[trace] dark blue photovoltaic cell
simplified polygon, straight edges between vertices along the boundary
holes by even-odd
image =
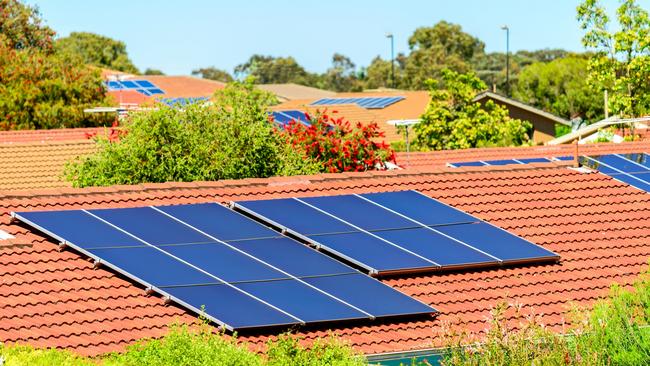
[[[562,161],[570,161],[574,159],[574,157],[572,156],[561,156],[557,157],[553,157],[556,159]]]
[[[121,83],[120,83],[117,81],[108,81],[107,86],[109,89],[110,90],[120,90],[124,88]]]
[[[643,153],[640,153],[636,154],[632,154],[624,155],[622,156],[637,163],[649,169],[650,169],[650,155]]]
[[[207,203],[203,204],[178,205],[168,206],[159,206],[157,208],[194,227],[209,235],[225,241],[255,238],[263,238],[280,236],[279,233],[223,206],[215,203]]]
[[[142,87],[145,88],[155,88],[156,86],[152,83],[150,81],[144,80],[135,80],[133,81]]]
[[[164,91],[158,88],[154,88],[150,89],[147,89],[148,92],[153,95],[154,94],[164,94]]]
[[[190,263],[219,278],[226,282],[251,281],[261,281],[288,278],[290,277],[256,260],[221,243],[211,243],[208,244],[174,245],[161,247],[162,250]]]
[[[275,238],[273,239],[266,239],[246,240],[234,242],[229,242],[229,244],[264,261],[277,268],[280,268],[285,271],[296,277],[328,275],[355,272],[357,271],[350,267],[296,241],[288,238]]]
[[[622,172],[618,170],[603,164],[599,161],[592,158],[584,157],[580,157],[579,160],[581,165],[597,170],[602,173],[611,175],[614,174],[622,174]]]
[[[121,81],[121,83],[125,88],[130,89],[137,89],[141,87],[137,85],[137,84],[132,81]]]
[[[65,241],[84,249],[94,248],[99,247],[140,246],[145,244],[119,231],[86,213],[80,210],[65,211],[25,212],[19,214],[21,219],[32,223],[40,229],[62,241]]]
[[[235,286],[265,301],[274,305],[307,322],[317,322],[329,320],[363,319],[369,316],[307,285],[296,280],[280,280],[278,281],[238,283]]]
[[[551,160],[547,158],[519,158],[517,160],[525,164],[530,163],[539,163],[550,162]]]
[[[453,225],[436,227],[436,229],[448,235],[464,242],[482,251],[487,252],[505,262],[511,262],[533,260],[539,261],[545,259],[558,259],[557,255],[547,250],[503,230],[486,223],[481,223]]]
[[[226,285],[214,285],[209,286],[172,287],[164,289],[170,295],[199,311],[204,307],[205,313],[230,326],[237,329],[267,326],[298,324],[299,321]]]
[[[149,207],[140,207],[138,208],[110,209],[96,210],[89,210],[91,213],[153,245],[174,244],[204,243],[213,241],[213,240]]]
[[[322,277],[317,277],[305,279],[305,281],[347,302],[352,303],[356,306],[376,316],[412,315],[417,314],[432,314],[432,308],[389,287],[376,280],[361,274],[353,274],[349,275]]]
[[[612,154],[612,155],[593,156],[592,159],[596,160],[610,167],[625,173],[642,172],[646,172],[650,171],[650,170],[630,160]]]
[[[309,235],[329,233],[357,231],[353,227],[318,211],[294,199],[275,199],[271,200],[251,201],[242,201],[236,202],[237,206],[256,213],[276,223],[281,227],[290,229],[303,235]]]
[[[304,112],[296,110],[288,110],[282,112],[292,118],[297,119],[295,120],[306,122],[307,120]]]
[[[329,213],[351,224],[368,231],[389,229],[406,228],[418,226],[418,224],[414,222],[382,208],[357,196],[351,195],[342,195],[338,196],[329,196],[302,198],[300,200],[305,202]]]
[[[631,173],[630,175],[634,176],[634,177],[642,180],[648,183],[650,183],[650,172],[641,172],[639,173]]]
[[[486,161],[486,162],[488,165],[499,166],[503,165],[520,164],[520,163],[512,159],[507,159],[503,160],[494,160]]]
[[[472,162],[460,162],[452,163],[452,165],[456,167],[473,166],[485,166],[486,164],[480,161],[474,161]]]
[[[410,190],[411,191],[405,191],[382,193],[360,194],[365,198],[369,199],[389,209],[411,218],[424,225],[429,226],[454,223],[473,222],[479,221],[476,218],[459,210],[428,197],[418,192]]]
[[[629,175],[623,174],[612,175],[612,179],[613,178],[617,180],[628,184],[632,186],[650,193],[650,184],[644,178],[646,173],[639,175],[639,173]]]
[[[440,234],[429,228],[419,228],[415,229],[392,230],[373,233],[381,237],[409,250],[434,261],[442,266],[450,267],[453,266],[464,266],[498,264],[498,260]]]
[[[107,262],[151,285],[158,287],[171,286],[221,283],[220,281],[191,267],[156,249],[149,246],[144,247],[92,249],[88,251],[101,259],[100,262]]]
[[[377,109],[384,108],[399,101],[405,98],[402,96],[398,96],[394,97],[374,97],[352,98],[324,98],[311,103],[311,105],[329,105],[352,104],[356,104],[364,108],[373,109]]]
[[[311,236],[310,239],[328,248],[329,251],[334,251],[347,258],[354,261],[368,269],[380,272],[396,271],[406,269],[430,269],[439,267],[436,264],[416,256],[370,235],[365,233],[350,233],[348,234],[339,234]]]
[[[282,113],[278,112],[272,112],[273,120],[278,123],[282,124],[286,124],[290,122],[292,119],[288,116]]]

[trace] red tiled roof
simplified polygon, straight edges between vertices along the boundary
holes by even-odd
[[[88,128],[68,128],[58,129],[36,130],[0,131],[0,144],[40,143],[59,141],[64,141],[87,140],[87,135],[101,134],[108,130],[104,127],[92,127]]]
[[[475,331],[483,329],[491,307],[505,298],[533,308],[550,329],[562,332],[566,313],[572,304],[588,305],[607,292],[611,283],[629,284],[646,267],[650,251],[650,195],[600,174],[585,174],[566,168],[567,162],[513,166],[465,168],[424,167],[388,172],[326,174],[314,176],[187,183],[149,184],[100,188],[0,193],[0,229],[17,237],[0,243],[0,342],[28,342],[36,346],[64,347],[89,355],[118,350],[140,338],[161,336],[173,321],[189,322],[195,318],[178,306],[163,304],[162,298],[146,295],[143,288],[104,268],[93,269],[91,263],[73,250],[59,250],[56,243],[22,225],[10,222],[9,211],[139,206],[155,204],[185,203],[298,196],[324,195],[416,189],[495,224],[561,255],[560,264],[530,266],[386,278],[384,282],[409,295],[433,305],[442,313],[436,318],[368,322],[334,328],[335,333],[350,341],[355,348],[366,353],[411,350],[439,345],[443,325]],[[328,334],[325,329],[305,329],[297,333],[308,340]],[[607,145],[608,151],[628,151],[634,148],[645,149],[647,144]],[[273,334],[260,334],[240,337],[258,347]],[[482,157],[483,150],[473,153]]]

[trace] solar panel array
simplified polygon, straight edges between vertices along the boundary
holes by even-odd
[[[183,107],[184,106],[202,102],[208,101],[210,97],[180,97],[176,98],[161,98],[157,100],[169,106]]]
[[[296,198],[235,202],[234,208],[286,232],[321,249],[361,267],[373,274],[383,274],[466,268],[516,263],[554,261],[559,259],[558,255],[477,218],[415,191],[302,198]]]
[[[623,182],[650,193],[650,155],[646,153],[636,153],[634,154],[612,154],[597,156],[582,156],[580,159],[582,165],[595,169],[604,174],[606,174],[619,181]]]
[[[410,315],[420,315],[436,313],[434,309],[342,263],[279,233],[219,204],[203,204],[94,210],[81,210],[14,213],[14,217],[87,255],[102,264],[113,269],[197,313],[204,312],[206,317],[230,330]]]
[[[123,80],[119,81],[108,81],[106,84],[109,91],[129,90],[133,90],[148,96],[160,94],[164,94],[164,91],[149,81],[147,80]]]
[[[546,162],[559,161],[568,161],[574,158],[570,156],[559,156],[561,157],[541,158],[530,158],[510,159],[506,159],[478,161],[462,162],[448,163],[447,165],[451,167],[480,166],[497,166],[515,164],[542,163]]]
[[[398,102],[405,98],[402,96],[395,97],[372,97],[350,98],[326,98],[320,99],[310,104],[315,106],[322,105],[326,106],[331,105],[352,104],[356,104],[363,108],[370,109],[382,109],[388,106]]]
[[[297,110],[287,110],[283,111],[277,111],[271,112],[272,120],[282,126],[288,125],[292,121],[299,122],[306,126],[310,126],[310,121],[306,116],[304,112]]]

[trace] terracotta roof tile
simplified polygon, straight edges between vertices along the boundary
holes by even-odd
[[[434,306],[441,312],[437,319],[427,318],[365,322],[332,328],[336,333],[349,340],[357,350],[368,353],[411,350],[439,345],[444,322],[456,328],[479,331],[485,327],[490,308],[503,299],[529,305],[552,330],[565,330],[565,315],[572,304],[588,306],[607,293],[611,283],[629,284],[646,268],[650,250],[650,196],[598,173],[584,174],[554,164],[521,166],[516,169],[486,169],[462,170],[439,167],[448,158],[476,159],[481,156],[503,156],[514,153],[536,153],[548,155],[549,150],[522,149],[493,149],[425,154],[418,157],[419,168],[396,171],[234,181],[154,184],[93,189],[38,190],[0,193],[0,227],[30,245],[0,247],[0,321],[4,326],[0,333],[0,342],[28,342],[37,346],[65,347],[80,353],[93,355],[122,349],[140,338],[162,336],[173,321],[191,322],[196,318],[177,306],[167,305],[157,296],[146,296],[142,287],[102,267],[94,269],[91,262],[71,249],[60,250],[56,243],[10,220],[8,211],[28,210],[139,206],[153,204],[204,202],[225,202],[231,200],[400,190],[413,188],[467,211],[561,254],[561,263],[385,278],[385,283]],[[647,144],[593,145],[585,148],[595,152],[644,150]],[[240,336],[255,349],[260,349],[272,333]],[[300,331],[306,342],[327,334],[326,329],[314,328]],[[553,152],[566,153],[567,149],[561,147]]]

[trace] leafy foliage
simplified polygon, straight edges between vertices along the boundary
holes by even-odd
[[[213,80],[223,82],[233,82],[233,77],[226,71],[222,70],[215,67],[208,67],[196,69],[192,71],[192,75],[196,76],[200,76],[201,78]]]
[[[310,159],[305,159],[303,153],[294,149],[287,149],[275,133],[267,118],[266,108],[274,100],[274,96],[255,88],[249,83],[232,83],[215,95],[214,105],[194,105],[179,109],[160,105],[157,110],[132,114],[131,120],[124,126],[125,133],[117,142],[99,138],[100,148],[99,152],[80,161],[69,164],[66,170],[67,178],[77,186],[88,186],[122,184],[133,184],[145,182],[190,181],[267,177],[280,174],[308,174],[318,171],[318,165]]]
[[[0,34],[0,130],[31,129],[95,126],[109,123],[114,117],[105,115],[90,115],[83,112],[84,108],[112,104],[105,96],[104,87],[98,70],[87,67],[77,59],[66,55],[50,54],[36,48],[16,49]]]
[[[42,24],[42,20],[38,9],[24,4],[18,0],[0,0],[0,35],[2,35],[6,46],[11,49],[22,49],[35,48],[45,52],[52,52],[52,42],[55,32],[50,28]]]
[[[355,65],[350,58],[341,54],[335,53],[332,58],[332,65],[322,77],[322,79],[320,87],[324,89],[340,92],[347,91],[360,91],[362,87],[355,71]]]
[[[589,85],[596,90],[606,90],[609,94],[609,107],[612,113],[624,116],[640,116],[650,113],[650,45],[650,19],[647,11],[633,0],[623,0],[617,11],[617,31],[609,31],[610,20],[605,10],[597,0],[585,0],[577,9],[579,21],[582,29],[586,31],[582,41],[584,46],[595,51],[589,62]]]
[[[143,75],[165,75],[164,72],[158,69],[151,68],[147,68],[143,73]]]
[[[123,42],[100,35],[87,32],[72,32],[69,36],[59,39],[55,43],[55,47],[58,52],[65,54],[74,55],[80,58],[84,63],[119,71],[130,73],[138,73],[137,69],[129,58],[126,50],[126,46]]]
[[[585,120],[595,122],[603,118],[603,110],[602,95],[595,93],[592,87],[587,83],[588,71],[588,60],[583,57],[575,56],[563,57],[547,63],[537,62],[526,67],[520,74],[513,95],[517,99],[541,109],[569,119],[579,117]]]
[[[646,270],[633,285],[632,292],[614,284],[609,296],[595,304],[591,311],[584,309],[574,309],[572,323],[566,334],[562,335],[553,332],[545,327],[539,316],[533,313],[525,314],[521,305],[515,304],[500,303],[493,309],[490,326],[484,335],[464,333],[450,332],[443,333],[448,347],[443,365],[588,365],[646,365],[650,359],[650,317],[650,273]]]
[[[393,152],[386,143],[374,141],[384,136],[377,124],[363,125],[359,123],[353,125],[342,118],[336,119],[325,113],[312,116],[306,115],[310,121],[309,126],[293,121],[284,129],[279,130],[280,135],[293,147],[300,151],[304,151],[309,158],[322,163],[321,171],[334,173],[339,172],[372,170],[378,167],[383,168],[386,161],[395,162],[395,157]]]
[[[431,149],[455,149],[490,146],[516,146],[529,143],[529,135],[533,126],[528,122],[512,119],[508,116],[507,109],[490,101],[483,105],[472,100],[478,92],[485,89],[485,85],[474,73],[460,74],[450,70],[443,70],[444,88],[437,89],[435,80],[430,83],[431,100],[425,112],[421,117],[422,122],[415,126],[416,138],[415,142],[420,148]]]
[[[314,85],[314,76],[306,71],[293,57],[276,57],[260,55],[255,54],[248,61],[235,67],[235,74],[239,76],[249,77],[253,77],[257,83],[263,84],[276,83],[295,83],[305,85]]]
[[[290,334],[284,334],[279,336],[277,340],[271,341],[267,344],[268,348],[266,353],[268,366],[282,366],[286,365],[305,366],[317,366],[321,365],[342,366],[365,366],[367,364],[363,357],[352,350],[348,345],[332,335],[325,338],[319,338],[308,348],[300,345],[300,339],[295,337]]]

